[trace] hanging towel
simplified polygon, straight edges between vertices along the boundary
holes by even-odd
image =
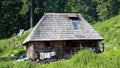
[[[40,52],[40,59],[44,59],[45,57],[45,53],[44,52]]]
[[[45,54],[45,58],[50,58],[50,52],[46,52]]]

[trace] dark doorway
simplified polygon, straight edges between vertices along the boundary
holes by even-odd
[[[80,48],[80,42],[74,41],[66,41],[64,49],[65,52],[70,52],[75,50],[79,50]]]
[[[50,47],[50,41],[46,41],[45,44],[46,47]]]
[[[65,47],[80,47],[80,42],[71,41],[67,41]]]

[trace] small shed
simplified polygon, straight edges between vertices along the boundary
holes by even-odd
[[[53,52],[58,56],[64,56],[66,52],[67,54],[72,51],[73,52],[79,50],[80,50],[80,46],[85,47],[98,47],[97,43],[98,44],[102,39],[103,41],[103,37],[101,37],[89,23],[84,19],[80,13],[44,13],[43,17],[40,20],[29,35],[23,43],[26,47],[26,56],[33,59],[36,57],[38,58],[42,58],[43,57],[39,57],[43,54],[43,52],[49,53],[47,52],[53,53]]]

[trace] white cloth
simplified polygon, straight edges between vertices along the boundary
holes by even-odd
[[[40,59],[50,58],[51,57],[56,55],[56,52],[54,51],[50,52],[43,53],[45,52],[40,52]]]
[[[103,52],[103,48],[100,48],[101,52]]]
[[[44,52],[40,52],[40,59],[44,59],[45,57],[45,56]]]
[[[50,52],[46,52],[45,54],[45,58],[50,58]]]

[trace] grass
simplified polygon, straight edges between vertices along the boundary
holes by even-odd
[[[120,15],[117,16],[106,21],[100,22],[97,23],[93,25],[95,28],[105,39],[104,41],[107,45],[107,46],[111,45],[109,46],[116,46],[120,45],[120,41],[119,43],[120,37]]]
[[[120,63],[120,53],[118,56],[110,54],[110,55],[104,53],[100,54],[93,54],[95,53],[88,51],[90,50],[83,50],[81,51],[77,54],[72,57],[72,58],[66,61],[62,62],[58,61],[60,62],[57,62],[49,64],[44,64],[40,65],[42,64],[37,64],[33,62],[29,61],[22,62],[14,64],[13,63],[12,61],[4,62],[4,61],[0,63],[0,66],[3,68],[5,67],[14,68],[12,67],[17,68],[119,68],[120,64],[119,61]],[[116,53],[116,51],[112,51],[114,52],[110,52],[112,53]],[[110,56],[111,55],[113,56]]]
[[[119,68],[120,66],[120,40],[119,42],[120,38],[120,15],[118,16],[117,16],[108,20],[101,22],[99,22],[95,24],[93,24],[93,27],[106,39],[103,41],[105,44],[105,50],[104,52],[100,54],[96,54],[92,52],[87,49],[83,50],[80,51],[68,60],[67,60],[63,62],[64,61],[59,61],[54,63],[48,64],[39,64],[31,61],[27,61],[16,63],[15,64],[12,62],[16,62],[15,61],[20,55],[25,53],[25,48],[20,46],[14,46],[12,42],[11,41],[13,37],[9,39],[0,40],[0,68]],[[19,36],[19,40],[15,41],[18,43],[21,43],[26,37],[29,33],[29,32],[21,36]],[[15,54],[12,56],[10,55]]]
[[[24,47],[18,44],[22,43],[25,38],[26,38],[30,31],[28,32],[27,32],[21,36],[18,36],[19,39],[15,41],[16,40],[13,40],[15,36],[11,37],[12,38],[0,40],[0,61],[6,61],[4,62],[8,61],[6,62],[15,60],[18,58],[19,58],[20,55],[25,54],[25,47]],[[15,43],[17,44],[14,44]]]

